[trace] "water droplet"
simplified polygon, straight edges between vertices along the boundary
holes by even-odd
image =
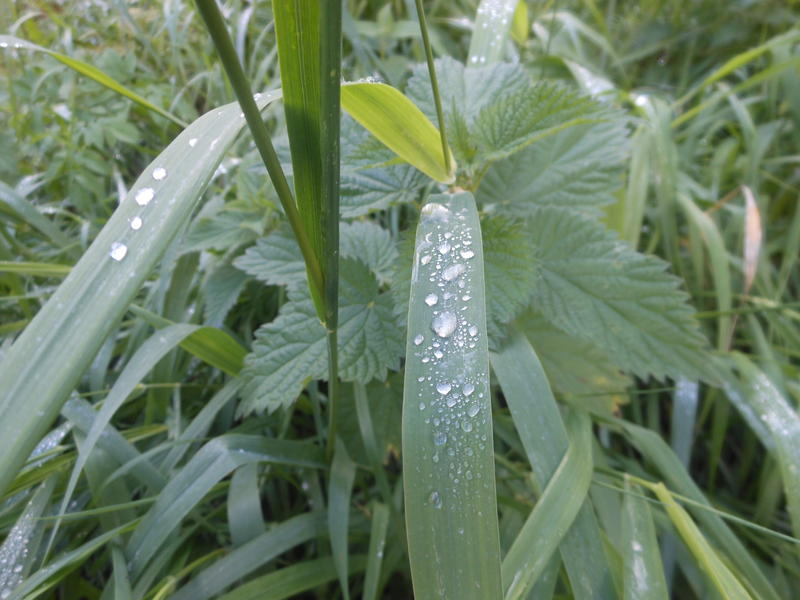
[[[470,300],[471,300],[471,296],[467,294],[466,294],[462,296],[462,301],[466,302]]]
[[[447,267],[444,271],[442,276],[445,281],[452,281],[457,278],[464,273],[466,269],[464,265],[460,263],[456,263]]]
[[[472,431],[473,427],[471,421],[465,420],[461,422],[461,429],[462,427],[463,431],[468,433]]]
[[[191,138],[188,143],[190,147],[195,147],[195,146],[197,143],[197,138]]]
[[[452,396],[447,399],[446,404],[448,408],[452,408],[457,404],[458,400],[457,396]]]
[[[413,340],[415,345],[419,346],[424,340],[424,336],[423,336],[420,334],[418,334]]]
[[[474,417],[478,414],[480,410],[480,406],[478,404],[474,404],[467,408],[467,413],[469,417]]]
[[[446,338],[453,334],[457,326],[457,318],[455,314],[448,311],[443,312],[432,320],[432,329],[439,337]]]
[[[145,206],[152,200],[154,196],[154,192],[152,188],[147,187],[139,189],[135,196],[135,201],[141,206]]]
[[[447,441],[447,434],[440,431],[435,433],[433,439],[435,445],[439,446],[443,446]]]
[[[438,297],[435,293],[430,293],[425,297],[424,301],[426,305],[430,307],[436,305],[438,302]]]
[[[22,572],[23,568],[22,564],[18,564],[14,566],[13,571],[14,573],[18,573]]]
[[[475,389],[474,385],[470,384],[471,383],[467,383],[463,385],[462,390],[463,394],[468,397],[469,396],[473,393]]]
[[[470,336],[474,337],[478,335],[478,330],[477,326],[473,325],[468,328],[468,332]]]
[[[424,410],[426,407],[425,403],[424,402],[420,402],[419,404],[419,408],[420,410]]]
[[[431,259],[431,255],[423,255],[420,260],[420,261],[422,265],[426,265],[430,263]]]
[[[164,179],[166,177],[167,173],[166,169],[162,167],[158,167],[153,171],[152,175],[155,180],[160,181]]]
[[[474,255],[474,251],[467,249],[460,251],[460,256],[464,259],[470,259],[475,256]]]
[[[139,230],[142,226],[143,222],[141,218],[137,216],[138,217],[134,217],[130,222],[130,225],[131,229],[135,230]]]
[[[444,354],[439,350],[435,350],[434,353],[435,358],[439,359],[443,358]]]
[[[127,246],[119,242],[115,242],[111,244],[110,254],[111,258],[117,261],[123,260],[126,255],[128,250]]]
[[[0,48],[6,48],[8,47],[8,43],[6,42],[0,42]]]
[[[435,508],[440,509],[442,506],[442,501],[440,495],[437,491],[433,491],[429,497],[429,501]]]
[[[451,248],[451,247],[449,243],[445,241],[441,243],[438,247],[438,251],[443,255],[448,254]]]
[[[442,383],[438,383],[436,388],[438,393],[442,395],[446,395],[447,394],[451,391],[452,387],[449,383],[445,382],[440,382]]]
[[[442,204],[432,202],[427,204],[422,208],[421,213],[423,216],[446,220],[451,214],[450,210]]]

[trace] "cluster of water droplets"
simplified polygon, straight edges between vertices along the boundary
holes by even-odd
[[[145,207],[155,198],[155,190],[151,187],[147,186],[138,189],[134,196],[134,200],[138,206]],[[120,241],[116,241],[111,244],[109,255],[112,259],[118,262],[122,261],[126,256],[128,252],[128,246]],[[163,166],[159,166],[153,169],[151,175],[154,180],[159,182],[164,180],[167,176],[167,171]],[[142,228],[144,221],[139,214],[129,220],[129,226],[134,231],[138,231]],[[189,144],[192,148],[197,142],[196,137],[189,140]]]
[[[23,513],[13,527],[0,548],[0,600],[5,600],[10,597],[14,589],[19,586],[23,578],[24,563],[29,553],[29,545],[35,531],[38,513],[33,500],[31,500]]]
[[[479,363],[477,348],[481,333],[478,324],[470,321],[471,310],[473,271],[472,260],[475,256],[473,230],[465,225],[457,227],[466,221],[466,208],[451,210],[439,203],[429,203],[423,208],[422,219],[430,221],[432,229],[417,246],[415,255],[417,276],[426,279],[434,288],[421,299],[426,314],[430,319],[428,327],[414,336],[414,358],[426,366],[426,374],[418,377],[418,408],[425,413],[424,423],[431,425],[432,439],[435,450],[430,458],[436,463],[446,461],[451,482],[456,486],[462,479],[471,480],[481,474],[474,475],[470,466],[473,445],[485,449],[486,436],[479,424],[485,424],[487,417],[483,408],[487,377],[486,366]],[[432,490],[428,503],[437,509],[442,506],[444,490]]]
[[[490,2],[481,2],[478,8],[476,16],[476,23],[480,23],[479,32],[490,35],[489,46],[492,50],[502,43],[504,35],[508,28],[515,4],[501,0],[495,0]],[[469,60],[470,65],[484,65],[487,61],[487,57],[482,54],[480,55],[472,55]]]

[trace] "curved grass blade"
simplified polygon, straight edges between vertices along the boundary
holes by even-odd
[[[469,50],[468,66],[485,66],[497,62],[502,61],[504,48],[518,4],[525,4],[515,0],[482,0],[477,9],[474,31],[471,40]]]
[[[34,446],[55,417],[64,401],[169,244],[193,211],[223,155],[245,125],[236,103],[209,112],[184,130],[145,170],[93,243],[57,290],[7,352],[0,366],[0,494],[4,490]],[[257,102],[262,110],[280,95],[265,95]]]
[[[647,501],[641,495],[641,488],[626,477],[625,482],[626,493],[623,508],[623,538],[626,544],[624,551],[624,600],[668,600],[669,597],[656,535],[655,528]]]
[[[489,600],[501,598],[500,555],[493,458],[492,427],[489,388],[483,260],[480,226],[473,196],[467,192],[433,195],[423,209],[417,231],[409,306],[402,432],[406,521],[413,586],[417,598],[449,598]]]
[[[4,182],[0,181],[0,210],[24,221],[39,231],[55,244],[61,248],[69,245],[73,242],[52,222],[40,213],[36,206]]]
[[[345,83],[341,88],[342,107],[357,121],[402,159],[437,181],[444,183],[454,183],[456,165],[450,150],[449,170],[444,168],[445,163],[439,131],[413,102],[393,87],[380,83],[357,83]]]
[[[10,48],[19,49],[25,49],[44,52],[77,72],[88,77],[97,83],[164,117],[183,128],[187,126],[185,122],[168,112],[153,104],[146,99],[125,87],[112,78],[95,67],[82,61],[32,43],[22,39],[6,35],[0,35],[0,49]]]
[[[492,368],[500,384],[533,472],[534,480],[540,489],[545,489],[569,447],[569,439],[557,404],[542,366],[531,344],[523,334],[517,332],[495,353],[490,353]],[[599,528],[589,499],[588,498],[561,542],[560,551],[576,600],[614,598],[615,591]]]
[[[550,559],[573,522],[583,504],[589,489],[593,470],[590,419],[583,413],[572,413],[567,425],[571,442],[569,449],[547,485],[543,493],[502,562],[502,573],[506,600],[524,599],[548,564]]]
[[[13,273],[24,275],[43,277],[53,277],[62,278],[67,276],[71,270],[71,266],[49,263],[17,261],[0,261],[0,272]]]
[[[258,464],[251,463],[243,466],[236,470],[232,476],[227,498],[227,512],[232,544],[237,547],[245,544],[266,531],[262,512],[261,501],[258,479]]]
[[[387,505],[376,502],[373,506],[373,513],[370,540],[362,600],[377,600],[381,568],[383,560],[386,537],[389,521],[390,511]]]

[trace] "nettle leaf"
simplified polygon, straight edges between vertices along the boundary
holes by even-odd
[[[679,289],[680,279],[666,272],[667,264],[658,258],[638,253],[597,222],[568,210],[549,207],[537,210],[529,221],[538,263],[539,280],[534,287],[533,306],[555,325],[568,334],[595,344],[623,369],[641,377],[652,375],[659,379],[681,375],[689,379],[707,379],[709,375],[704,368],[706,340],[699,331],[685,293]]]
[[[578,125],[558,132],[533,144],[508,158],[493,164],[482,180],[476,197],[479,202],[495,204],[496,209],[505,214],[528,217],[537,206],[557,206],[573,208],[590,214],[599,215],[599,207],[614,202],[614,192],[622,186],[623,162],[628,151],[627,122],[619,115],[606,122]]]
[[[222,209],[210,216],[204,215],[194,221],[188,233],[181,249],[185,253],[202,250],[215,249],[224,251],[234,246],[248,242],[259,237],[254,223],[259,224],[262,219],[258,213],[248,211],[226,210]]]
[[[419,196],[422,188],[429,182],[427,176],[408,164],[398,164],[377,168],[354,170],[345,170],[341,171],[340,204],[341,215],[346,218],[354,218],[374,211],[383,210],[394,204],[414,202]]]
[[[289,227],[284,224],[265,237],[261,238],[242,255],[233,262],[236,267],[269,285],[284,285],[292,288],[306,285],[306,270],[299,248]],[[340,257],[358,259],[367,265],[381,283],[388,283],[397,255],[397,251],[388,231],[373,222],[354,222],[352,223],[340,223]]]
[[[272,322],[261,327],[256,333],[252,353],[247,356],[242,373],[246,380],[240,414],[276,409],[288,405],[296,399],[307,382],[314,379],[324,379],[327,374],[327,353],[325,329],[319,321],[313,304],[305,286],[289,287],[289,302],[282,307],[278,317]],[[398,370],[403,349],[403,339],[394,314],[390,294],[378,292],[378,282],[365,264],[349,259],[340,262],[339,303],[339,367],[342,380],[366,383],[375,378],[385,379],[388,369]]]

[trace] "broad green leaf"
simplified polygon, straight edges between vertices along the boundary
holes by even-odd
[[[695,379],[713,377],[706,365],[705,341],[698,329],[685,293],[679,290],[679,280],[665,272],[667,264],[656,258],[638,253],[600,225],[571,211],[553,208],[538,209],[529,222],[536,250],[540,279],[534,290],[533,306],[555,325],[567,333],[595,344],[622,368],[641,377],[683,376]]]
[[[621,187],[623,164],[627,148],[626,123],[622,118],[614,118],[606,122],[579,125],[560,131],[535,143],[506,159],[493,164],[481,181],[476,197],[479,202],[493,204],[500,213],[518,216],[530,216],[537,206],[555,206],[574,209],[593,214],[599,214],[599,208],[616,200],[614,193]]]
[[[440,137],[437,129],[411,100],[392,87],[382,83],[349,83],[342,86],[342,106],[351,116],[400,157],[435,180],[445,183],[453,183],[456,166],[452,158],[449,170],[445,170]]]
[[[654,526],[647,499],[643,498],[641,488],[626,477],[625,484],[626,493],[623,506],[624,514],[623,518],[624,562],[624,600],[667,600],[669,596]]]
[[[385,209],[395,204],[407,204],[415,201],[420,196],[423,186],[430,181],[425,174],[408,164],[398,164],[372,168],[343,170],[341,177],[341,212],[343,217],[350,218]]]
[[[703,570],[723,597],[727,600],[751,600],[750,595],[726,565],[685,510],[675,501],[672,495],[663,484],[663,482],[652,486],[653,490],[663,504],[670,518],[680,534],[684,542],[699,563]]]
[[[238,105],[232,104],[207,113],[182,132],[145,170],[95,240],[58,289],[6,354],[0,366],[0,489],[4,489],[50,423],[102,344],[172,240],[192,213],[217,165],[244,125]],[[257,104],[262,110],[280,95],[273,94],[261,96]],[[45,371],[48,377],[38,376]]]
[[[285,600],[299,597],[303,593],[335,580],[337,576],[333,559],[328,557],[297,563],[256,579],[222,596],[219,600]],[[367,561],[363,555],[353,555],[350,561],[350,573],[352,574],[363,570]]]
[[[539,489],[545,489],[568,450],[569,438],[558,407],[539,359],[525,336],[517,332],[496,352],[490,353],[492,368],[501,386],[533,473],[534,480]],[[574,521],[561,542],[560,551],[576,600],[612,598],[615,594],[600,532],[590,499],[586,498]]]
[[[134,578],[138,578],[152,559],[157,556],[159,549],[182,520],[205,496],[216,483],[240,466],[251,463],[264,462],[318,468],[324,465],[322,454],[318,447],[306,442],[271,439],[255,435],[227,434],[215,438],[203,446],[191,459],[169,482],[160,493],[155,503],[142,519],[128,542],[126,552],[131,558],[130,571]]]
[[[307,381],[325,377],[327,364],[325,329],[315,316],[313,304],[304,288],[289,288],[289,302],[282,307],[279,316],[272,322],[261,327],[256,333],[252,352],[247,358],[243,374],[247,380],[241,413],[274,409],[291,404],[300,393]],[[379,293],[377,281],[364,264],[350,259],[344,259],[340,266],[339,333],[339,357],[340,377],[344,380],[366,383],[375,377],[384,378],[388,369],[398,369],[402,345],[389,294]]]
[[[500,599],[501,595],[500,556],[494,473],[482,250],[480,225],[472,194],[464,193],[433,195],[424,207],[417,230],[409,305],[403,416],[403,444],[406,523],[412,579],[416,598]]]
[[[519,0],[481,0],[477,9],[473,35],[470,42],[468,64],[478,66],[485,66],[502,60],[503,52],[511,26],[511,22]]]
[[[22,49],[44,52],[70,68],[103,86],[164,117],[182,127],[186,127],[185,123],[170,113],[153,104],[146,99],[125,87],[95,67],[80,60],[37,45],[22,39],[6,35],[0,35],[0,51],[7,48]]]
[[[547,486],[502,562],[502,574],[506,600],[525,598],[547,565],[552,555],[577,516],[587,496],[593,470],[591,443],[591,422],[584,413],[573,413],[567,424],[570,442],[568,451],[548,482]]]
[[[233,265],[269,285],[284,285],[294,289],[305,283],[305,272],[299,247],[287,227],[281,227],[261,239],[243,255],[235,260]],[[340,223],[340,255],[344,258],[357,259],[366,264],[381,283],[388,282],[398,254],[388,231],[371,222]]]
[[[175,600],[207,600],[216,597],[227,588],[255,571],[282,554],[325,533],[325,516],[322,511],[305,513],[291,518],[270,528],[206,567],[194,575],[191,580],[174,592],[170,599]]]
[[[344,599],[349,600],[348,569],[349,550],[348,545],[350,503],[356,468],[355,464],[349,456],[342,440],[337,438],[330,472],[328,514],[328,529],[330,536],[331,548]]]

